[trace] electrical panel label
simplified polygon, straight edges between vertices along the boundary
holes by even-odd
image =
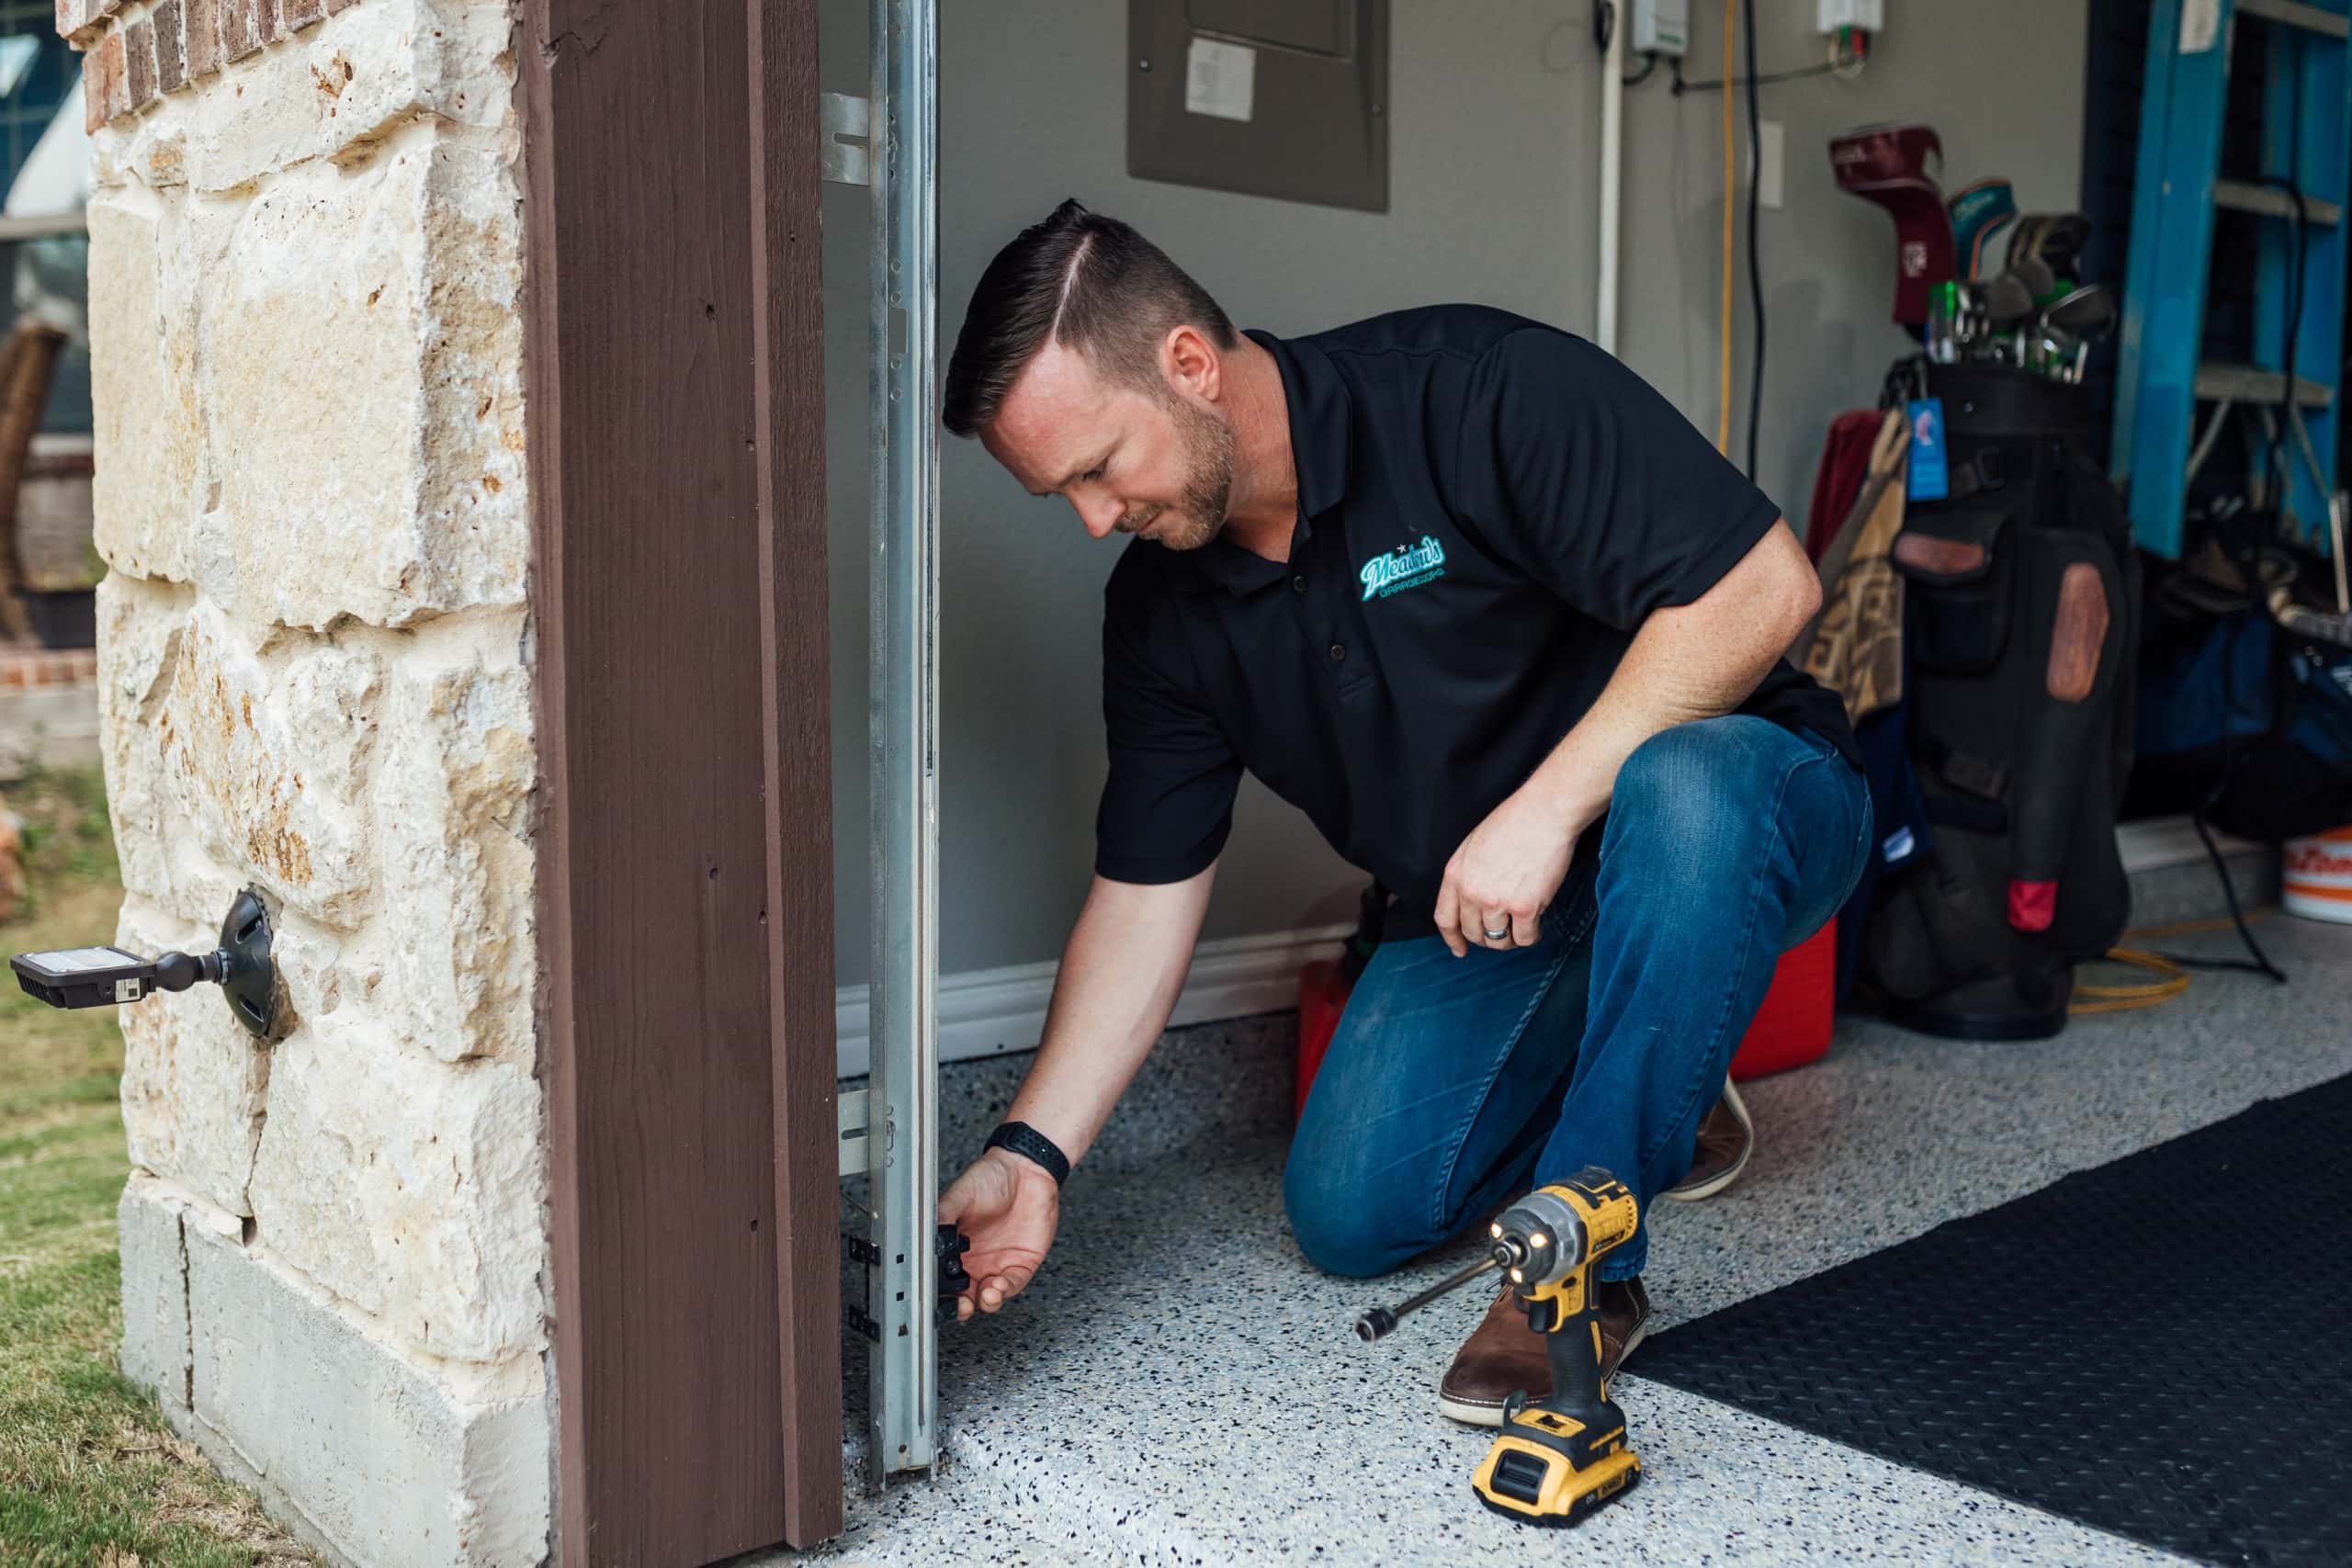
[[[1194,37],[1189,45],[1185,101],[1188,112],[1248,123],[1253,117],[1255,49]]]

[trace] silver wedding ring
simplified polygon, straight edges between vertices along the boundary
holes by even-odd
[[[1485,935],[1489,940],[1500,940],[1510,935],[1510,928],[1507,926],[1501,930],[1485,929]]]

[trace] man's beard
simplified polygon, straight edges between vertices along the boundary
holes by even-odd
[[[1177,503],[1120,519],[1117,531],[1133,534],[1159,520],[1160,526],[1153,541],[1176,551],[1200,548],[1216,536],[1224,525],[1233,479],[1235,442],[1231,429],[1210,413],[1180,400],[1170,404],[1186,454],[1186,476]]]

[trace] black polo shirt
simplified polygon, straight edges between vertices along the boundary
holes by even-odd
[[[1645,615],[1703,595],[1776,524],[1780,511],[1655,390],[1604,351],[1569,333],[1493,308],[1449,306],[1401,311],[1294,341],[1249,332],[1279,363],[1288,411],[1300,510],[1286,566],[1218,537],[1191,552],[1136,538],[1123,550],[1105,589],[1103,696],[1110,768],[1097,818],[1097,873],[1114,881],[1162,885],[1199,874],[1224,848],[1243,769],[1306,815],[1340,855],[1397,893],[1389,935],[1426,935],[1445,865],[1470,832],[1543,761],[1599,696]],[[1782,660],[1739,710],[1818,733],[1860,763],[1839,700]],[[1562,900],[1589,886],[1601,833],[1584,834]]]

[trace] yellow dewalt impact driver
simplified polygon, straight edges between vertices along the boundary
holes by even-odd
[[[1601,1341],[1592,1269],[1603,1256],[1634,1236],[1638,1202],[1623,1183],[1598,1167],[1588,1167],[1566,1181],[1540,1188],[1505,1211],[1491,1226],[1488,1257],[1392,1309],[1375,1309],[1357,1319],[1357,1333],[1368,1342],[1386,1335],[1401,1316],[1495,1269],[1504,1269],[1534,1332],[1544,1335],[1553,1385],[1547,1398],[1530,1402],[1521,1391],[1506,1403],[1501,1431],[1473,1476],[1473,1486],[1486,1506],[1516,1520],[1551,1527],[1573,1526],[1638,1483],[1641,1464],[1627,1444],[1625,1423],[1600,1374]]]

